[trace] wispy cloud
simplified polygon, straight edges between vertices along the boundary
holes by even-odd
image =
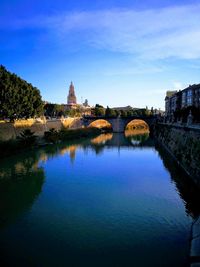
[[[181,82],[175,81],[173,83],[173,88],[171,89],[178,90],[184,89],[184,86]]]
[[[134,64],[135,66],[128,61],[125,62],[127,62],[126,66],[119,66],[106,69],[108,68],[106,68],[104,69],[103,74],[107,76],[117,76],[121,75],[125,76],[134,75],[138,75],[151,74],[160,73],[164,71],[164,67],[155,66],[154,64],[150,65],[150,64],[145,65],[140,63]]]
[[[106,10],[90,12],[83,12],[65,13],[47,17],[41,17],[30,19],[16,21],[9,26],[16,29],[31,28],[37,28],[46,30],[51,34],[56,34],[56,38],[61,41],[68,40],[71,36],[78,35],[80,43],[88,45],[97,49],[102,49],[110,51],[131,54],[138,58],[149,59],[163,59],[172,57],[182,59],[200,59],[200,5],[187,5],[168,8],[146,10],[140,11],[121,9]],[[4,26],[0,24],[1,29]]]

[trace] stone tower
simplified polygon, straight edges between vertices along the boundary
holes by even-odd
[[[74,87],[73,83],[71,82],[69,89],[69,92],[67,100],[67,105],[72,106],[77,104],[76,99]]]

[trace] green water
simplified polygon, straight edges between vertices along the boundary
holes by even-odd
[[[126,267],[130,266],[143,267],[153,267],[162,266],[171,267],[188,266],[190,229],[193,218],[199,214],[199,193],[191,181],[161,149],[154,145],[153,141],[146,135],[126,138],[122,135],[107,134],[90,140],[84,140],[77,143],[46,147],[37,151],[28,152],[1,160],[0,165],[0,266],[79,266],[93,266]]]

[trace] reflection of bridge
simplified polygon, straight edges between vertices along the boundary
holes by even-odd
[[[124,147],[131,147],[129,148],[138,147],[145,148],[154,147],[155,145],[153,139],[152,139],[148,137],[144,140],[135,144],[131,142],[132,140],[132,138],[131,137],[127,138],[123,133],[116,133],[114,134],[110,133],[108,134],[103,134],[91,140],[92,145],[107,147],[119,147],[117,148]],[[100,140],[101,138],[101,142],[96,142],[97,138]],[[134,137],[133,135],[133,139],[134,141]],[[134,130],[133,131],[134,133]]]
[[[157,118],[157,116],[138,116],[120,117],[114,117],[98,116],[100,117],[85,116],[83,119],[83,123],[86,127],[90,125],[92,122],[102,119],[100,120],[105,120],[111,124],[114,133],[121,133],[125,131],[125,129],[128,124],[129,123],[134,120],[142,120],[147,123],[150,129],[151,129],[153,125],[155,125]]]

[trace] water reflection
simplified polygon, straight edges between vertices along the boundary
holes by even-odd
[[[200,190],[195,184],[191,178],[182,170],[175,161],[160,145],[156,144],[156,148],[159,153],[159,155],[162,160],[165,167],[169,172],[171,176],[172,182],[175,183],[177,190],[178,193],[184,202],[186,211],[187,214],[194,218],[198,217],[200,214]]]
[[[44,156],[46,159],[46,154],[31,153],[31,155],[24,155],[17,158],[9,158],[9,160],[5,160],[1,161],[0,168],[0,227],[9,224],[14,221],[24,212],[31,207],[35,200],[41,192],[44,181],[44,171],[38,164],[41,159],[42,161]]]
[[[61,155],[66,155],[64,154],[69,153],[70,159],[72,164],[74,163],[76,155],[76,151],[79,147],[80,149],[80,145],[74,145],[76,144],[72,145],[71,145],[61,149],[60,152]]]
[[[140,145],[146,141],[148,140],[149,136],[149,132],[148,130],[140,129],[135,130],[129,129],[125,131],[125,137],[129,140],[132,145]]]
[[[64,143],[53,146],[50,146],[28,154],[24,154],[19,157],[14,157],[0,162],[0,212],[1,216],[0,225],[1,226],[13,221],[22,213],[30,207],[41,192],[45,176],[41,162],[45,162],[59,155],[68,155],[72,164],[75,162],[77,150],[83,150],[87,152],[89,148],[99,155],[103,152],[105,148],[114,147],[130,147],[138,146],[142,149],[144,147],[146,148],[154,146],[154,142],[149,136],[149,132],[138,130],[128,130],[123,134],[114,134],[110,133],[101,135],[95,138],[81,140],[78,142],[68,143]],[[199,191],[192,181],[187,176],[162,149],[158,145],[156,148],[164,165],[170,174],[180,196],[184,200],[186,212],[193,217],[200,215],[200,207],[198,204],[200,201]]]
[[[102,134],[95,138],[91,139],[91,143],[95,145],[103,144],[104,146],[106,143],[106,142],[112,139],[113,135],[112,133],[105,133],[107,134]]]
[[[176,193],[174,185],[184,202],[187,213],[195,218],[200,212],[197,202],[199,204],[198,190],[174,162],[159,146],[154,147],[154,143],[147,135],[129,131],[124,134],[109,134],[101,135],[96,138],[79,140],[78,142],[65,143],[49,146],[34,152],[22,154],[0,162],[0,223],[1,245],[4,249],[5,256],[0,256],[9,260],[9,254],[13,255],[11,261],[16,262],[19,257],[31,258],[35,264],[39,262],[43,266],[57,266],[57,262],[64,266],[159,266],[163,258],[167,259],[167,255],[171,256],[172,265],[166,261],[163,266],[184,266],[175,262],[177,255],[180,259],[186,254],[188,237],[186,229],[191,221],[185,213],[183,203]],[[157,156],[157,151],[162,159],[163,165]],[[105,154],[97,158],[95,154],[100,155],[105,150]],[[27,261],[23,266],[32,266]],[[169,172],[173,183],[169,183]],[[117,152],[121,149],[120,158]],[[5,227],[12,223],[12,227]],[[163,168],[164,163],[167,173]],[[130,140],[139,141],[135,143]],[[31,244],[29,248],[26,244]],[[70,167],[73,162],[73,168]]]
[[[171,176],[172,181],[176,184],[177,191],[183,200],[185,204],[186,212],[194,218],[200,214],[200,198],[199,189],[193,182],[185,173],[163,149],[159,146],[155,144],[154,139],[150,138],[148,130],[140,129],[130,129],[126,130],[124,134],[114,134],[112,133],[102,134],[95,138],[90,139],[78,142],[80,144],[62,144],[63,148],[52,148],[50,155],[53,156],[53,155],[69,153],[69,156],[71,160],[71,163],[73,163],[75,159],[77,149],[82,149],[86,151],[90,148],[97,154],[95,155],[100,155],[106,148],[113,147],[117,146],[120,150],[120,147],[138,147],[142,149],[150,148],[154,147],[158,151],[159,155],[162,160],[165,167],[167,169]],[[46,152],[48,155],[50,151],[47,148]]]

